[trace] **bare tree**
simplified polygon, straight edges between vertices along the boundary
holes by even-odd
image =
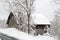
[[[30,21],[30,17],[33,5],[34,0],[22,0],[22,3],[21,0],[15,0],[11,2],[9,1],[5,1],[9,3],[12,8],[12,6],[16,7],[17,5],[17,4],[21,6],[22,8],[23,6],[23,8],[27,14],[28,20],[28,33],[30,33],[30,26],[31,28]],[[14,8],[13,10],[15,10]],[[11,12],[11,9],[10,10]]]

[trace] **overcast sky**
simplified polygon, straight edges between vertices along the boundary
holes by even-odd
[[[8,4],[9,5],[8,3],[0,2],[0,19],[7,19],[8,15],[9,8]]]
[[[57,10],[58,9],[60,5],[56,5],[53,1],[52,3],[52,0],[36,0],[35,4],[35,8],[37,13],[43,14],[47,17],[49,21],[53,20],[54,14],[55,14],[55,10]]]
[[[58,9],[59,6],[56,6],[53,1],[52,3],[51,0],[36,0],[34,4],[35,5],[35,9],[37,13],[44,14],[48,19],[50,21],[53,19],[54,11]],[[8,3],[6,3],[0,2],[0,18],[3,19],[7,19],[8,17],[8,16],[9,12],[8,14],[9,7]]]

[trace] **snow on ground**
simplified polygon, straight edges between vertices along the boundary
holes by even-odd
[[[42,35],[37,36],[27,35],[29,34],[16,30],[18,29],[12,28],[7,28],[3,29],[0,29],[0,33],[3,33],[9,36],[14,37],[20,40],[54,40],[54,38],[49,36],[40,36]]]
[[[6,35],[14,37],[20,39],[25,40],[29,39],[30,40],[34,37],[29,35],[28,37],[28,34],[17,30],[13,28],[14,29],[10,28],[7,28],[9,29],[0,29],[0,32],[6,34]]]

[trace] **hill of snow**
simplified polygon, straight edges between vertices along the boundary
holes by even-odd
[[[4,29],[0,29],[0,33],[2,33],[12,37],[14,37],[20,40],[54,40],[54,38],[49,36],[43,36],[41,35],[37,36],[33,36],[29,34],[16,30],[18,29],[12,28],[8,28]]]

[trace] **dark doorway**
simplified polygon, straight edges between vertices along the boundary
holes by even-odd
[[[35,29],[36,27],[36,30],[37,36],[38,34],[43,35],[44,31],[44,28],[47,26],[45,25],[36,25]]]

